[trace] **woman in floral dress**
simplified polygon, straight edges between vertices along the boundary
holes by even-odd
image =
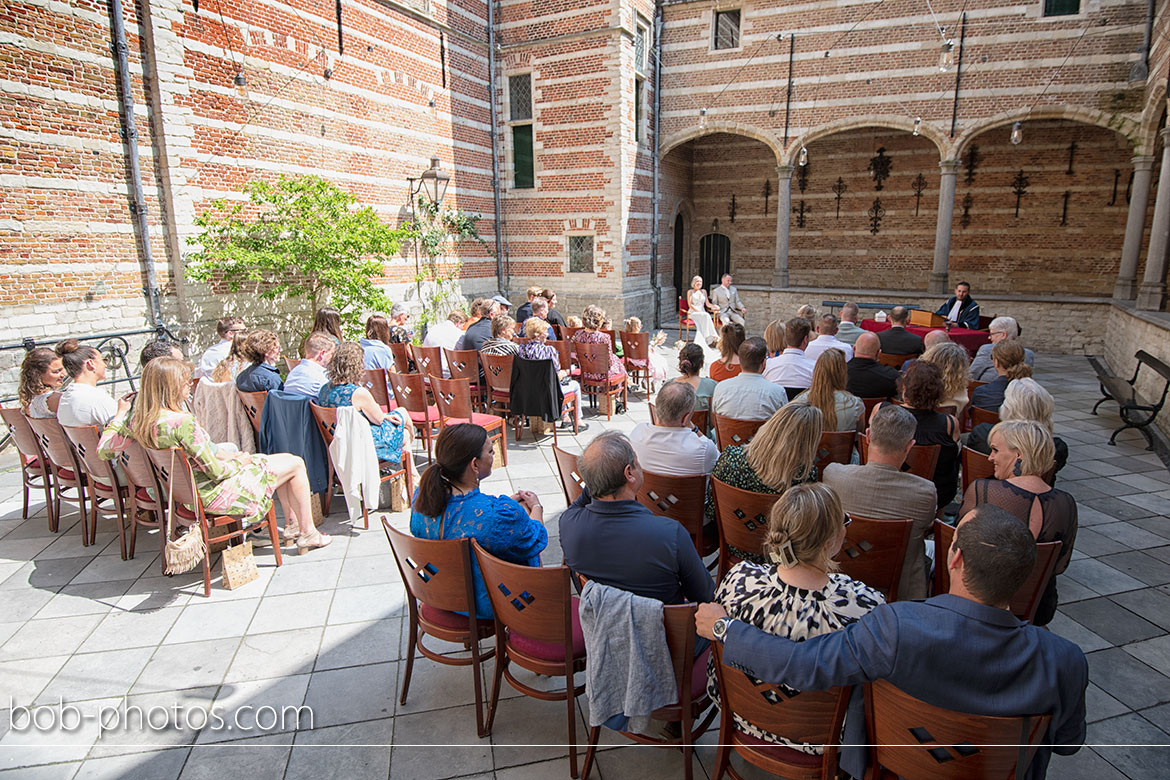
[[[609,378],[614,379],[627,374],[621,361],[613,351],[613,343],[609,335],[601,331],[606,320],[606,311],[595,305],[588,305],[584,311],[582,321],[583,330],[574,334],[573,341],[580,343],[606,344],[609,348]],[[606,377],[591,373],[585,373],[584,377],[587,382],[598,383],[605,381]]]

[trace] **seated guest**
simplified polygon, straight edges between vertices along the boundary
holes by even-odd
[[[181,360],[183,359],[183,354],[179,347],[171,341],[164,339],[157,339],[146,344],[140,352],[140,368],[143,367],[152,360],[158,357],[168,356]]]
[[[735,565],[720,584],[713,600],[727,612],[728,619],[743,621],[759,630],[798,642],[844,628],[884,602],[881,594],[863,583],[838,572],[839,565],[833,559],[841,551],[849,518],[832,489],[820,483],[793,486],[775,503],[770,513],[764,548],[769,560],[763,564],[745,560]],[[781,745],[807,754],[822,755],[824,747],[769,732],[735,715],[736,729],[760,740]],[[718,688],[712,656],[708,669],[708,695],[718,703]],[[795,696],[799,692],[783,685],[785,695]]]
[[[889,355],[921,355],[925,349],[923,338],[906,330],[910,317],[910,310],[904,306],[894,306],[889,316],[891,327],[878,335],[881,347],[881,351]]]
[[[379,314],[375,314],[368,317],[365,326],[365,337],[361,338],[359,342],[363,350],[364,358],[364,368],[368,370],[377,369],[384,369],[390,371],[396,371],[392,352],[388,345],[391,341],[390,323],[387,318]],[[308,342],[306,342],[305,354],[308,358]],[[339,346],[333,342],[334,347]]]
[[[18,397],[23,413],[32,418],[50,418],[55,416],[59,397],[53,397],[64,380],[66,373],[61,356],[53,349],[40,347],[30,350],[25,356],[21,365]]]
[[[670,382],[661,387],[655,401],[657,423],[639,423],[630,434],[630,439],[642,467],[652,473],[671,476],[709,475],[720,453],[708,436],[696,434],[691,422],[695,404],[694,390],[688,384],[681,382]]]
[[[941,406],[954,406],[956,416],[961,416],[968,402],[968,384],[970,380],[969,367],[969,356],[965,348],[953,342],[947,340],[928,347],[926,351],[918,360],[932,363],[939,367],[942,375],[944,390],[944,399]],[[942,331],[932,331],[928,337],[934,333],[946,333]]]
[[[685,345],[680,349],[678,367],[680,374],[674,381],[689,384],[695,392],[695,411],[710,409],[711,398],[717,386],[716,382],[708,377],[701,377],[699,373],[703,365],[705,354],[701,346],[692,342]]]
[[[239,515],[245,524],[262,522],[270,508],[274,492],[280,499],[285,519],[284,534],[286,541],[295,540],[300,553],[328,545],[332,538],[316,530],[313,523],[309,481],[304,460],[287,452],[268,455],[242,453],[214,443],[192,414],[185,409],[191,390],[191,364],[169,357],[159,357],[147,364],[142,373],[141,385],[130,419],[116,418],[105,430],[100,440],[99,457],[112,461],[132,440],[149,449],[181,448],[190,459],[196,489],[208,515]]]
[[[567,398],[575,393],[579,399],[580,387],[578,382],[570,379],[571,373],[570,369],[560,369],[560,352],[546,341],[546,329],[539,318],[530,317],[525,324],[525,332],[530,341],[519,346],[519,357],[531,360],[551,360],[556,368],[563,396]],[[588,425],[579,421],[580,403],[574,406],[574,411],[577,415],[577,431],[588,430]],[[573,421],[568,418],[569,412],[565,412],[561,424],[562,429],[573,427]]]
[[[710,378],[717,382],[721,382],[739,374],[742,369],[738,352],[746,337],[746,333],[742,324],[731,322],[723,325],[720,331],[720,339],[717,346],[721,356],[711,364],[709,371]]]
[[[807,357],[804,351],[809,342],[810,326],[804,318],[796,317],[785,323],[785,339],[786,347],[780,355],[768,359],[763,374],[765,378],[787,389],[804,389],[810,386],[815,362]]]
[[[541,292],[541,296],[548,302],[549,309],[546,319],[552,325],[563,327],[568,323],[556,308],[557,302],[557,297],[555,292],[550,289],[545,289]]]
[[[866,331],[857,325],[857,321],[859,314],[859,308],[856,303],[848,302],[841,308],[838,330],[835,337],[848,345],[854,345],[860,335]]]
[[[795,400],[808,402],[822,411],[824,430],[837,432],[858,430],[864,427],[864,403],[857,397],[845,390],[847,382],[847,364],[843,353],[835,348],[823,352],[816,361],[810,389],[798,395]]]
[[[216,366],[209,376],[212,382],[235,382],[242,371],[252,364],[246,356],[247,352],[247,341],[250,334],[246,331],[236,332],[227,356]]]
[[[1030,574],[1036,558],[1035,542],[1019,520],[997,507],[983,506],[962,518],[949,551],[938,551],[938,562],[950,569],[950,592],[921,601],[901,601],[879,606],[844,629],[798,642],[762,631],[746,621],[729,618],[720,604],[701,604],[696,617],[697,634],[723,642],[723,662],[769,684],[783,684],[801,690],[821,690],[884,679],[907,694],[934,706],[958,712],[1005,716],[1047,713],[1052,717],[1024,777],[1043,780],[1052,751],[1064,755],[1075,753],[1085,740],[1085,693],[1088,682],[1088,665],[1082,650],[1074,643],[1040,627],[1020,622],[1006,608]],[[841,742],[846,745],[867,744],[861,698],[857,696],[847,716]],[[864,750],[843,748],[841,767],[853,777],[864,776]]]
[[[494,461],[493,445],[484,428],[473,424],[459,424],[444,427],[435,444],[435,461],[424,472],[419,482],[410,520],[410,531],[415,537],[430,539],[474,539],[490,554],[512,563],[534,567],[540,567],[540,553],[548,546],[548,535],[543,522],[543,508],[535,493],[522,490],[511,496],[492,496],[480,492],[480,482],[491,474]],[[472,561],[476,617],[482,619],[494,616],[487,590],[474,555]]]
[[[811,304],[806,304],[799,307],[795,315],[795,317],[806,320],[805,321],[809,323],[810,329],[814,327],[818,317],[817,310]]]
[[[612,378],[626,375],[626,371],[621,361],[613,351],[613,342],[608,334],[604,332],[604,326],[607,319],[605,310],[595,305],[590,305],[585,308],[582,321],[584,330],[577,331],[573,336],[572,340],[579,344],[587,343],[604,344],[609,348],[609,377]],[[591,373],[583,373],[586,382],[603,382],[606,377]]]
[[[992,362],[997,375],[994,380],[971,391],[970,404],[979,408],[997,412],[1003,401],[1006,388],[1011,381],[1022,378],[1030,378],[1033,370],[1025,361],[1025,352],[1023,346],[1014,341],[1001,341],[992,348]]]
[[[560,516],[559,524],[561,545],[565,563],[575,572],[597,582],[670,604],[710,601],[714,593],[714,584],[685,527],[674,519],[655,515],[635,499],[643,483],[643,472],[630,441],[618,431],[605,431],[588,444],[578,462],[578,470],[585,484],[583,492]]]
[[[232,345],[235,334],[244,331],[244,322],[240,317],[227,316],[217,320],[216,327],[219,341],[204,352],[194,373],[195,379],[210,375],[222,360],[226,358]]]
[[[762,374],[767,351],[764,341],[758,337],[752,337],[743,341],[738,354],[741,373],[718,383],[712,397],[711,407],[714,412],[722,416],[742,420],[767,420],[789,400],[784,388],[766,379]]]
[[[336,347],[344,340],[341,324],[340,312],[334,307],[327,306],[320,309],[316,313],[311,333],[316,332],[324,333],[333,338]]]
[[[900,374],[897,369],[878,362],[877,358],[880,351],[880,343],[878,335],[867,331],[858,337],[855,346],[855,356],[847,365],[848,378],[846,390],[859,398],[889,398],[897,395],[897,384],[900,378]]]
[[[336,350],[333,340],[324,333],[313,333],[306,339],[305,348],[306,357],[289,372],[285,380],[283,390],[289,393],[300,395],[316,400],[319,396],[321,388],[328,382],[327,368]]]
[[[961,327],[972,329],[979,329],[979,304],[970,295],[970,285],[964,281],[958,283],[955,289],[955,294],[939,307],[935,314],[945,317],[948,322]]]
[[[940,445],[940,452],[932,479],[936,487],[937,499],[937,508],[941,509],[955,499],[958,481],[959,424],[954,416],[936,411],[944,399],[944,388],[941,371],[935,364],[918,360],[905,374],[902,384],[903,402],[917,422],[914,438],[918,445]],[[877,408],[883,408],[886,404],[880,404]]]
[[[468,319],[466,314],[459,309],[450,313],[447,318],[429,327],[421,345],[428,347],[439,347],[445,349],[454,350],[463,334],[463,326]]]
[[[467,320],[462,325],[462,329],[465,331],[473,324],[481,319],[480,310],[486,298],[478,297],[472,300],[468,308],[469,315]]]
[[[409,311],[406,305],[402,303],[397,303],[392,306],[390,317],[390,334],[389,343],[411,343],[413,336],[412,331],[406,326],[409,319]]]
[[[925,535],[931,532],[937,509],[937,491],[930,480],[899,470],[914,445],[917,422],[912,414],[904,408],[893,404],[885,404],[875,412],[867,430],[869,439],[868,458],[866,465],[830,463],[821,476],[823,482],[835,491],[847,512],[880,520],[912,519],[913,523],[897,596],[902,599],[926,598],[929,572],[924,541]]]
[[[502,295],[497,294],[490,299],[498,305],[498,313],[508,314],[512,306],[509,300]]]
[[[527,301],[518,307],[515,318],[518,325],[522,325],[533,313],[533,302],[536,297],[540,295],[542,291],[542,287],[538,286],[530,286],[526,291]]]
[[[1032,378],[1023,378],[1010,382],[1004,392],[1004,400],[999,410],[1000,421],[1023,420],[1038,422],[1052,435],[1053,428],[1054,399],[1048,391]],[[993,427],[992,423],[980,423],[972,428],[965,445],[985,455],[991,454],[988,438]],[[1068,446],[1061,437],[1054,436],[1055,454],[1055,475],[1065,466],[1068,456]]]
[[[409,457],[411,441],[411,425],[409,416],[404,409],[395,409],[384,413],[368,389],[361,384],[364,379],[362,347],[354,342],[344,342],[335,352],[328,364],[327,372],[329,381],[320,388],[317,404],[326,407],[352,406],[362,413],[370,425],[378,460],[403,465],[413,469],[413,460]]]
[[[568,327],[577,328],[583,327],[583,323],[581,318],[576,316],[568,316],[566,319],[566,323]]]
[[[1038,626],[1047,625],[1054,616],[1058,601],[1056,576],[1066,569],[1070,561],[1078,525],[1077,505],[1073,496],[1048,484],[1044,476],[1053,466],[1055,448],[1051,435],[1039,422],[1015,420],[999,423],[991,429],[989,460],[994,467],[994,479],[978,479],[970,484],[964,496],[960,516],[983,504],[990,504],[1008,511],[1028,527],[1037,542],[1059,541],[1062,545],[1053,574],[1046,586],[1033,621]]]
[[[733,487],[757,493],[773,494],[782,493],[793,485],[817,480],[817,469],[814,463],[823,427],[823,419],[820,410],[804,402],[793,402],[782,407],[758,430],[754,438],[746,445],[731,445],[724,448],[710,475]],[[705,510],[708,522],[714,519],[713,495],[709,489]]]
[[[72,382],[62,394],[58,404],[57,418],[60,424],[67,427],[97,426],[104,429],[114,417],[125,413],[131,407],[128,397],[117,401],[107,392],[96,385],[106,377],[106,363],[99,351],[91,346],[83,345],[76,339],[69,339],[58,345],[57,351]]]
[[[486,299],[481,303],[478,313],[479,319],[468,326],[458,343],[457,349],[464,350],[473,350],[478,352],[483,343],[492,337],[492,320],[499,309],[499,304],[490,299]]]
[[[659,332],[658,339],[648,337],[647,342],[648,347],[647,354],[647,359],[640,359],[629,357],[624,358],[627,362],[639,368],[648,368],[648,372],[652,382],[659,382],[665,380],[667,373],[667,366],[664,358],[655,351],[655,347],[662,343],[665,339],[665,333]],[[626,319],[624,325],[626,334],[638,334],[642,332],[642,320],[635,316]]]
[[[981,345],[977,351],[970,368],[972,378],[977,381],[988,381],[993,379],[996,375],[992,361],[992,352],[994,345],[1003,341],[1015,341],[1019,335],[1019,327],[1017,321],[1011,317],[1004,316],[993,319],[988,326],[990,343]],[[1025,348],[1025,361],[1027,365],[1034,366],[1035,355],[1032,350]]]
[[[283,383],[276,365],[282,354],[280,343],[276,333],[272,331],[260,329],[251,332],[245,342],[244,355],[251,361],[251,365],[241,371],[236,380],[237,389],[246,392],[255,392],[282,389]]]
[[[513,340],[516,323],[511,317],[505,314],[499,314],[492,321],[492,337],[484,342],[478,351],[484,354],[501,356],[508,355],[515,355],[519,353],[519,345]]]
[[[847,363],[853,356],[853,346],[838,339],[837,335],[839,328],[837,317],[833,314],[827,313],[821,317],[817,325],[817,337],[809,342],[805,350],[805,356],[815,362],[824,351],[831,348],[837,349],[843,352]]]
[[[547,317],[549,309],[547,300],[540,296],[536,296],[531,302],[532,308],[532,312],[530,316],[534,316],[546,323],[546,338],[551,340],[556,338],[556,333],[548,321]],[[518,320],[517,325],[521,324]]]
[[[774,320],[766,326],[763,336],[768,350],[767,357],[770,359],[782,353],[786,346],[785,339],[785,324],[778,320]]]

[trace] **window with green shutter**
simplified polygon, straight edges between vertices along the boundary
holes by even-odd
[[[513,125],[512,130],[514,173],[514,187],[518,189],[535,187],[533,143],[533,127],[530,123],[524,125]]]
[[[1079,0],[1045,0],[1044,5],[1044,16],[1074,15],[1079,13]]]

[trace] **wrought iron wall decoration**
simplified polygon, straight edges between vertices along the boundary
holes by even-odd
[[[885,179],[889,178],[892,165],[892,159],[885,155],[885,147],[880,147],[877,152],[877,155],[871,159],[867,169],[875,182],[875,189],[879,191],[883,189],[883,183]]]
[[[764,203],[764,215],[767,216],[769,212],[769,200],[772,193],[772,188],[770,179],[766,179],[764,185],[763,191]]]
[[[811,209],[806,206],[806,202],[802,199],[801,199],[798,206],[792,209],[793,213],[797,214],[797,227],[804,228],[806,221],[806,215],[811,213]]]
[[[839,219],[840,215],[840,206],[842,195],[848,188],[842,177],[839,177],[835,184],[833,184],[831,188],[836,197],[836,218]]]
[[[1067,226],[1068,208],[1071,192],[1066,190],[1063,196],[1063,203],[1062,216],[1060,222],[1061,227]]]
[[[969,149],[965,166],[966,171],[965,182],[969,184],[974,182],[979,162],[981,162],[981,158],[978,145],[972,144]]]
[[[869,218],[871,235],[879,232],[882,219],[885,214],[885,209],[882,207],[880,197],[875,197],[872,207],[867,212]]]
[[[811,166],[807,163],[797,167],[797,183],[799,191],[802,193],[806,191],[808,184],[810,168]]]
[[[915,193],[916,199],[915,216],[919,215],[920,202],[922,194],[927,188],[927,181],[923,174],[919,173],[915,180],[912,183],[912,188]]]
[[[1121,176],[1121,169],[1114,169],[1114,176],[1111,200],[1105,205],[1110,206],[1114,206],[1117,201],[1119,181]]]
[[[1075,154],[1078,148],[1077,143],[1074,141],[1070,143],[1068,150],[1069,157],[1068,162],[1068,166],[1066,172],[1067,175],[1074,175],[1074,162]]]
[[[965,228],[969,226],[972,220],[970,212],[975,198],[969,193],[964,196],[962,203],[962,213],[960,217],[960,223],[961,227]]]
[[[1015,215],[1018,219],[1021,199],[1026,193],[1029,185],[1029,177],[1027,177],[1021,168],[1012,182],[1012,191],[1016,196]]]
[[[736,196],[733,194],[729,203],[729,218],[731,223],[734,223],[737,211]]]

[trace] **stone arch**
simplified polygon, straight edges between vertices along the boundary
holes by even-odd
[[[982,120],[961,132],[951,145],[948,157],[952,159],[958,159],[972,139],[990,130],[1000,127],[1009,127],[1017,121],[1024,122],[1030,120],[1053,119],[1063,119],[1109,129],[1124,137],[1136,151],[1140,146],[1140,128],[1139,123],[1130,118],[1117,114],[1111,114],[1081,107],[1062,105],[1038,106],[1032,109],[1022,108],[1014,111],[1004,112]]]
[[[811,129],[796,138],[787,149],[784,155],[782,164],[795,165],[797,157],[802,146],[806,146],[816,140],[842,132],[871,128],[885,128],[913,133],[914,123],[913,118],[885,115],[866,115],[836,120]],[[931,141],[939,151],[941,159],[945,159],[944,153],[947,146],[947,141],[944,135],[924,121],[919,130],[919,135]]]
[[[1135,156],[1140,155],[1150,155],[1154,154],[1157,142],[1157,134],[1164,114],[1167,110],[1167,99],[1165,82],[1159,79],[1152,88],[1143,110],[1134,151]]]
[[[747,125],[735,123],[708,122],[705,128],[692,127],[669,136],[663,141],[659,148],[660,159],[688,142],[710,135],[722,133],[743,136],[760,142],[767,146],[773,153],[778,164],[782,157],[782,151],[775,138],[766,131]]]

